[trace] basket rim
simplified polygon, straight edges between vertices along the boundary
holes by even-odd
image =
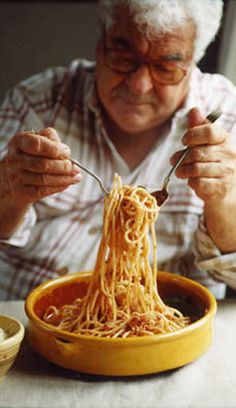
[[[9,337],[5,338],[1,343],[0,341],[0,356],[1,358],[1,353],[6,351],[8,349],[15,346],[21,342],[23,340],[25,332],[25,329],[23,325],[17,318],[7,315],[3,314],[5,315],[0,314],[0,321],[1,319],[1,318],[7,322],[15,322],[17,325],[18,326],[18,330],[14,334]],[[5,331],[5,329],[1,324],[1,328]]]

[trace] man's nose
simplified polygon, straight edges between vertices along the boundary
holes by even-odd
[[[142,65],[133,73],[128,76],[127,82],[129,89],[133,94],[137,95],[141,95],[146,94],[153,89],[153,82],[149,69],[147,65]]]

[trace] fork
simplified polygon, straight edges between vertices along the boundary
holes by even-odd
[[[164,204],[168,197],[169,196],[167,188],[170,181],[170,179],[172,175],[184,159],[190,150],[190,146],[183,151],[183,153],[177,162],[171,169],[170,171],[165,178],[161,190],[158,190],[151,193],[155,198],[159,207]],[[81,163],[73,158],[69,158],[72,163],[88,173],[89,174],[99,183],[101,189],[105,194],[109,194],[109,190],[105,187],[103,180],[95,173],[93,172]],[[212,111],[206,118],[213,123],[214,122],[218,119],[221,114],[219,111]]]
[[[100,186],[100,187],[105,194],[109,194],[109,192],[106,188],[104,184],[102,179],[96,174],[89,169],[78,161],[72,158],[70,158],[70,161],[77,166],[85,171],[89,174],[96,179]]]
[[[191,149],[191,147],[187,147],[183,152],[181,156],[176,163],[171,169],[167,175],[164,179],[161,190],[158,190],[150,193],[155,197],[155,198],[159,207],[163,206],[164,202],[165,203],[169,196],[168,189],[168,187],[171,177],[175,171],[177,169],[184,159],[188,154]],[[213,111],[205,118],[207,119],[211,122],[213,123],[221,116],[221,112],[219,111]]]

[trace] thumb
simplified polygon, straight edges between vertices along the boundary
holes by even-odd
[[[188,119],[187,124],[188,124],[188,128],[190,128],[201,125],[208,123],[208,121],[202,114],[198,108],[193,108],[189,111],[188,115]]]

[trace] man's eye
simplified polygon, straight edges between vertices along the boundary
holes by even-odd
[[[164,72],[168,73],[176,70],[176,66],[175,65],[170,63],[171,64],[166,63],[166,64],[155,63],[154,65],[153,63],[153,68],[155,71]]]
[[[128,41],[126,39],[119,37],[115,39],[113,39],[112,44],[113,48],[117,51],[131,51],[132,48]]]
[[[115,61],[119,66],[124,68],[129,69],[133,68],[134,64],[134,62],[132,58],[127,58],[119,54],[116,54],[116,58],[113,59],[113,61]]]
[[[132,63],[133,62],[133,58],[131,58],[120,55],[120,60],[125,63]]]
[[[167,72],[170,71],[170,67],[169,69],[168,66],[156,63],[154,64],[153,65],[153,69],[157,71]]]

